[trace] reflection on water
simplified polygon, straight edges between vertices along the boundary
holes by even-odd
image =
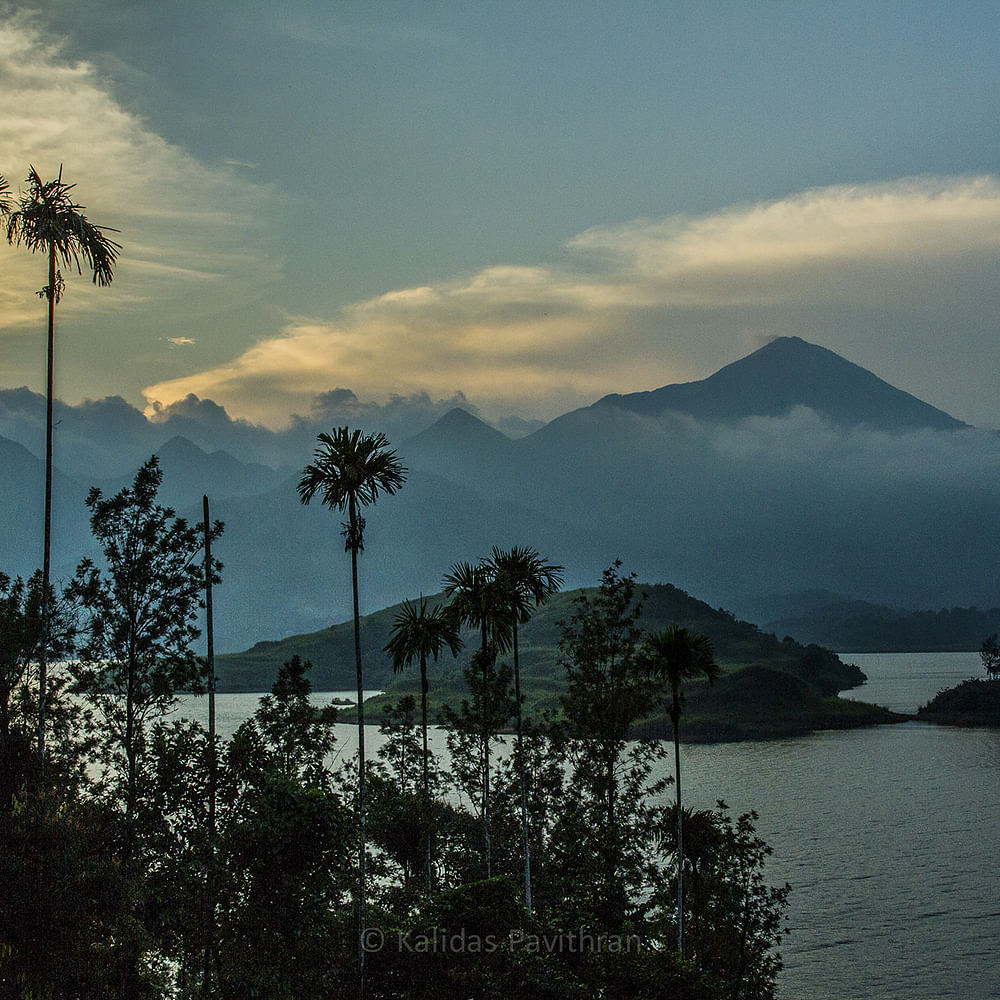
[[[997,861],[1000,845],[1000,731],[968,730],[912,722],[860,730],[823,732],[800,738],[754,743],[683,746],[687,804],[710,809],[720,797],[736,812],[757,809],[759,832],[774,849],[768,870],[770,882],[791,882],[790,935],[782,949],[786,967],[779,980],[781,1000],[867,1000],[891,996],[915,1000],[983,1000],[999,996],[995,954],[1000,935],[1000,903],[997,899]],[[976,653],[940,654],[844,654],[869,675],[869,682],[848,695],[910,713],[941,689],[982,671]],[[219,735],[228,735],[256,708],[258,695],[219,695],[217,712]],[[355,727],[339,726],[341,760],[355,752]],[[205,698],[187,700],[184,713],[206,720]],[[373,755],[380,739],[373,728],[365,743]],[[431,734],[436,751],[444,750],[444,733]],[[333,695],[315,695],[316,703],[327,703]]]

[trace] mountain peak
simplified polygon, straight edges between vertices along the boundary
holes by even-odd
[[[667,386],[653,391],[605,396],[595,406],[613,406],[646,415],[657,415],[669,410],[685,413],[702,420],[728,422],[751,416],[784,416],[796,406],[808,407],[839,426],[867,426],[878,430],[899,431],[921,428],[957,429],[968,425],[886,382],[869,371],[820,346],[794,336],[777,338],[749,355],[720,369],[704,380]]]
[[[454,407],[428,428],[408,439],[404,444],[408,454],[414,448],[421,449],[429,445],[436,446],[446,442],[450,444],[468,444],[480,447],[486,446],[501,447],[511,443],[509,438],[474,415],[461,407]]]
[[[405,441],[400,448],[401,455],[408,465],[436,469],[463,467],[471,462],[482,473],[505,464],[513,443],[508,437],[464,409],[456,406],[428,428]]]

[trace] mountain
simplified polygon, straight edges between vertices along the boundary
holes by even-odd
[[[217,450],[210,454],[183,436],[174,436],[156,450],[164,476],[162,502],[178,507],[199,503],[210,483],[213,497],[250,496],[266,492],[275,487],[284,477],[270,467],[257,463],[242,463],[225,451]]]
[[[863,368],[818,345],[810,344],[798,337],[781,337],[703,380],[666,386],[654,391],[607,395],[593,405],[600,407],[612,406],[651,417],[673,410],[705,421],[730,422],[753,416],[786,416],[794,407],[807,407],[836,425],[847,427],[863,426],[886,431],[901,431],[922,428],[957,429],[968,425],[894,387]]]
[[[766,620],[762,627],[779,635],[791,634],[802,641],[815,643],[844,652],[894,652],[979,651],[986,636],[1000,632],[1000,608],[952,607],[936,610],[908,610],[816,592],[779,599],[772,598],[767,602],[772,612],[778,609],[780,617]]]
[[[409,468],[422,468],[435,469],[460,468],[466,478],[476,477],[491,483],[499,476],[506,476],[512,467],[516,450],[514,441],[464,409],[454,408],[428,428],[405,441],[399,450],[400,457]]]
[[[1000,435],[965,426],[832,353],[795,338],[782,338],[700,382],[603,400],[560,417],[523,438],[510,439],[463,409],[451,409],[430,426],[410,421],[417,434],[389,439],[410,472],[401,492],[366,509],[366,547],[360,565],[363,612],[436,591],[452,563],[486,556],[493,546],[532,545],[548,560],[565,566],[566,587],[590,586],[616,557],[641,579],[671,583],[753,621],[776,622],[797,618],[773,596],[819,589],[889,608],[1000,607],[996,557],[1000,542]],[[187,434],[156,440],[164,471],[163,502],[194,523],[201,519],[201,495],[207,493],[226,531],[213,548],[226,567],[215,597],[217,651],[222,652],[291,633],[307,633],[349,617],[351,587],[338,512],[297,500],[298,473],[310,459],[315,438],[289,437],[279,470],[248,461],[229,422],[219,448],[203,422],[197,441]],[[0,537],[0,573],[27,576],[40,559],[42,461],[12,441],[0,442],[0,500],[6,515]],[[93,483],[109,493],[125,484],[117,451],[108,446],[109,469],[101,466],[101,438],[89,438],[85,421],[72,432],[91,463],[83,476],[61,476],[58,448],[54,527],[55,580],[67,579],[82,556],[96,557],[83,501]],[[0,393],[8,423],[33,440],[34,397]],[[87,413],[103,434],[120,403],[106,399]],[[149,425],[160,435],[178,425]]]
[[[42,565],[45,475],[45,463],[19,443],[0,437],[0,512],[0,572],[26,579]],[[88,492],[86,485],[54,468],[53,473],[52,515],[53,541],[51,574],[53,580],[68,580],[74,572],[79,556],[89,545],[89,515],[84,502]]]

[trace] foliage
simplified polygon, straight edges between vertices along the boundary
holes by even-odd
[[[81,258],[93,273],[93,283],[104,286],[111,283],[120,245],[105,235],[109,228],[91,224],[82,213],[83,207],[73,202],[71,193],[75,185],[63,181],[61,167],[57,178],[44,182],[32,166],[26,180],[27,190],[22,196],[18,206],[7,214],[7,239],[12,244],[25,246],[33,252],[40,250],[52,253],[61,264],[75,267],[78,273],[82,273]],[[55,289],[43,291],[58,302],[58,284]]]
[[[155,501],[163,478],[155,455],[138,472],[132,485],[107,499],[96,486],[87,496],[92,532],[103,550],[105,570],[84,559],[69,590],[86,615],[76,668],[77,688],[102,713],[105,751],[123,789],[128,837],[136,808],[139,773],[149,724],[173,706],[178,691],[199,689],[204,673],[190,646],[200,633],[196,623],[204,581],[201,553],[205,526],[192,526]],[[213,539],[222,533],[221,521],[210,527]]]
[[[752,811],[733,819],[722,800],[715,811],[684,811],[685,894],[684,898],[685,954],[715,982],[721,996],[738,1000],[773,998],[775,978],[782,966],[780,952],[776,951],[788,929],[783,925],[790,886],[769,887],[764,878],[765,863],[772,850],[756,833],[757,813]],[[666,924],[676,920],[673,884],[656,894]],[[674,810],[663,830],[673,850],[678,846],[672,836],[678,828]]]
[[[1000,676],[1000,642],[998,642],[998,634],[994,633],[985,639],[980,650],[980,656],[987,676],[991,679],[995,679]]]
[[[503,740],[499,733],[514,713],[515,707],[511,689],[512,671],[507,664],[497,665],[490,646],[474,653],[471,665],[463,672],[472,699],[463,699],[457,711],[446,705],[442,708],[442,718],[448,728],[448,745],[452,760],[453,779],[458,790],[467,797],[482,826],[482,874],[488,878],[491,873],[493,855],[492,836],[491,778],[494,747]]]
[[[268,696],[262,699],[254,717],[240,726],[223,757],[217,870],[221,873],[219,892],[219,983],[222,996],[313,997],[339,996],[343,978],[344,954],[342,943],[342,913],[353,879],[350,858],[355,846],[349,809],[335,791],[324,762],[334,746],[334,709],[310,704],[309,663],[294,660],[285,664]]]
[[[342,525],[346,550],[356,553],[364,550],[365,519],[358,514],[358,509],[375,503],[381,493],[392,495],[405,483],[406,472],[383,434],[366,435],[359,429],[352,430],[346,426],[318,435],[319,446],[316,450],[314,462],[305,467],[298,485],[299,498],[307,504],[318,495],[325,506],[347,512],[350,520]]]
[[[17,800],[11,810],[0,810],[0,996],[5,998],[38,997],[67,998],[117,996],[144,998],[162,997],[165,986],[155,941],[133,911],[132,898],[137,888],[117,861],[116,845],[117,831],[113,818],[98,802],[66,802],[45,794]]]
[[[9,732],[12,695],[26,679],[30,667],[38,658],[45,636],[45,619],[43,613],[43,585],[41,572],[34,573],[26,585],[20,577],[14,580],[0,571],[0,741],[6,741]],[[69,601],[64,598],[59,600],[50,585],[48,600],[49,621],[48,632],[48,653],[55,658],[65,657],[72,648],[75,635],[75,621]]]
[[[940,691],[927,704],[919,707],[917,715],[920,720],[947,725],[1000,727],[1000,684],[995,680],[985,680],[981,678],[971,678],[950,689]]]

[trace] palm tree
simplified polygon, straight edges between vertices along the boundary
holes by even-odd
[[[528,833],[526,779],[522,743],[522,705],[519,660],[518,625],[527,623],[536,607],[545,602],[558,591],[562,583],[562,567],[544,562],[536,550],[529,547],[515,547],[506,551],[494,546],[488,565],[492,570],[504,594],[510,620],[513,654],[516,712],[516,752],[520,789],[524,862],[525,909],[529,917],[532,910],[531,887],[530,845]]]
[[[492,567],[483,561],[477,564],[460,562],[453,565],[443,581],[446,595],[450,598],[448,610],[457,628],[463,625],[479,629],[481,638],[480,650],[477,654],[483,673],[483,711],[480,767],[483,779],[482,820],[486,876],[490,877],[492,856],[489,818],[490,796],[490,724],[486,716],[486,692],[488,688],[491,668],[495,663],[497,655],[510,650],[512,638],[511,617],[506,603],[508,599]]]
[[[671,698],[669,709],[673,730],[675,764],[678,880],[677,900],[678,952],[683,958],[683,813],[681,801],[681,780],[679,742],[679,724],[683,705],[682,686],[684,681],[703,677],[713,684],[721,671],[714,659],[711,641],[707,636],[674,624],[647,639],[646,652],[653,674],[669,686]]]
[[[384,434],[367,435],[346,426],[319,435],[313,463],[305,467],[297,487],[300,500],[305,505],[318,495],[325,506],[347,512],[348,521],[341,526],[346,550],[351,553],[355,655],[357,690],[358,750],[359,904],[359,995],[364,996],[364,974],[366,883],[364,695],[361,651],[358,576],[358,555],[364,548],[365,519],[360,515],[360,508],[374,504],[381,493],[393,496],[404,484],[407,471],[390,448]]]
[[[81,259],[92,270],[94,283],[104,287],[111,283],[120,245],[104,234],[118,231],[90,223],[82,212],[83,207],[73,202],[70,193],[75,185],[63,182],[61,165],[57,178],[44,183],[32,165],[26,180],[27,191],[21,195],[18,207],[11,209],[0,187],[0,198],[6,218],[8,242],[12,245],[23,245],[33,252],[46,251],[48,255],[48,283],[38,294],[48,301],[48,319],[46,405],[46,453],[43,560],[43,622],[47,623],[50,610],[46,598],[49,590],[50,570],[52,491],[54,331],[55,306],[61,298],[65,283],[57,264],[74,267],[82,275]],[[39,756],[44,763],[47,651],[47,635],[41,646],[39,662],[39,708],[38,731]]]
[[[421,595],[418,606],[406,600],[394,618],[390,638],[383,650],[392,654],[394,672],[398,673],[417,660],[420,668],[421,684],[421,716],[423,759],[422,764],[422,789],[425,818],[427,825],[426,872],[427,893],[431,892],[431,842],[429,801],[427,697],[428,690],[427,667],[428,655],[436,661],[446,645],[455,656],[461,648],[462,643],[452,616],[439,604],[428,612],[426,599]]]

